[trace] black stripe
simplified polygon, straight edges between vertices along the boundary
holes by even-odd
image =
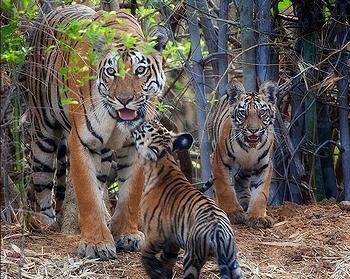
[[[76,126],[75,127],[75,122],[74,124],[75,130],[79,140],[82,145],[89,150],[89,152],[93,154],[97,154],[99,155],[101,154],[97,151],[92,149],[81,139]]]
[[[240,147],[247,152],[248,152],[248,149],[246,145],[242,142],[240,138],[236,138],[238,139],[236,140]]]
[[[229,139],[225,141],[226,151],[227,149],[227,155],[234,160],[235,158],[235,157],[232,153],[230,149],[231,146],[230,146],[227,144],[231,141]]]
[[[258,183],[251,183],[251,188],[255,188],[255,189],[259,187],[259,186],[263,184],[263,181],[259,181]],[[247,197],[249,197],[248,195]]]
[[[87,112],[84,104],[82,104],[83,109],[84,111],[84,115],[86,123],[86,125],[91,134],[96,138],[103,144],[103,138],[98,134],[97,133],[92,126],[90,121],[87,115]],[[82,94],[81,91],[80,89],[80,94]]]
[[[97,175],[96,177],[100,182],[105,183],[107,180],[107,175]]]
[[[67,165],[67,164],[65,161],[64,163],[62,162],[58,167],[58,171],[56,172],[56,176],[57,178],[61,178],[61,177],[66,175]]]
[[[271,145],[258,157],[258,162],[257,160],[258,164],[262,159],[266,157],[269,152]]]
[[[60,144],[60,146],[57,153],[57,159],[59,160],[66,156],[67,154],[67,148],[65,144]]]
[[[50,205],[42,208],[41,207],[40,211],[44,211],[49,209],[53,207],[53,204]],[[53,218],[53,217],[52,216],[52,218]]]
[[[256,170],[254,170],[253,175],[258,176],[270,165],[268,164],[266,164],[264,165],[258,169]]]
[[[263,148],[267,142],[268,138],[269,137],[266,137],[264,142],[262,144],[258,149],[259,150]]]
[[[35,142],[36,144],[39,148],[39,149],[45,153],[54,153],[56,150],[56,146],[57,148],[56,143],[53,147],[52,145],[51,148],[49,148],[43,145],[41,141],[37,141]]]
[[[35,164],[39,164],[40,165],[33,166],[33,171],[36,172],[47,172],[51,173],[55,171],[51,168],[52,167],[45,165],[47,164],[42,163],[41,161],[34,157],[33,160]]]
[[[53,182],[49,182],[48,184],[36,184],[32,185],[34,186],[34,189],[35,191],[40,193],[41,192],[46,189],[51,190],[52,190],[53,186]]]

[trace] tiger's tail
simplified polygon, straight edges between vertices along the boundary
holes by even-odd
[[[243,275],[237,258],[237,250],[236,246],[235,239],[232,233],[228,233],[226,229],[222,229],[220,224],[214,235],[214,242],[213,240],[214,248],[214,254],[216,257],[222,279],[242,279]]]

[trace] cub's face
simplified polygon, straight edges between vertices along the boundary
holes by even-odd
[[[269,128],[272,127],[275,117],[275,107],[278,89],[277,85],[271,81],[267,81],[262,84],[258,93],[244,92],[243,87],[236,87],[236,92],[231,92],[230,101],[232,106],[231,109],[231,117],[234,130],[234,138],[248,145],[256,145],[265,142],[268,136]]]
[[[136,148],[139,153],[144,159],[152,161],[156,161],[164,157],[168,153],[178,150],[189,149],[193,142],[193,138],[190,134],[184,133],[179,134],[175,134],[169,131],[157,120],[145,122],[132,131],[132,135]]]

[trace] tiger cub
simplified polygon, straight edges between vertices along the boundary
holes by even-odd
[[[151,278],[172,278],[172,269],[176,261],[180,247],[185,250],[184,261],[184,278],[199,278],[200,270],[210,255],[216,256],[222,278],[242,278],[242,273],[237,258],[237,252],[234,234],[229,221],[225,212],[215,205],[214,201],[202,194],[189,183],[170,153],[176,150],[190,149],[193,139],[191,135],[186,133],[175,135],[170,132],[156,120],[149,122],[144,122],[131,133],[141,162],[144,167],[145,181],[141,204],[141,215],[145,237],[145,244],[142,250],[142,259],[144,267]]]
[[[225,95],[221,97],[210,122],[212,127],[211,134],[213,145],[212,168],[216,199],[220,207],[225,211],[232,222],[244,223],[252,227],[269,227],[273,225],[272,218],[266,215],[266,210],[272,174],[272,153],[274,141],[274,134],[273,127],[278,87],[273,81],[266,81],[260,87],[259,92],[246,92],[240,83],[231,83]],[[231,186],[231,168],[237,163],[240,168],[233,180],[234,187]]]

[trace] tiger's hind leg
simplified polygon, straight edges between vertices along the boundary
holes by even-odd
[[[160,256],[160,259],[164,267],[165,271],[165,272],[169,278],[172,278],[173,276],[173,268],[176,262],[178,256],[179,248],[177,245],[170,244],[166,244]]]
[[[60,138],[52,135],[55,133],[46,133],[45,135],[37,129],[36,135],[37,139],[32,142],[33,169],[33,173],[32,177],[34,190],[37,203],[40,209],[39,220],[45,224],[52,225],[56,220],[55,208],[53,192],[54,182],[54,165],[56,157],[56,153]]]
[[[205,259],[200,257],[195,253],[192,251],[186,251],[184,257],[184,264],[183,262],[184,270],[184,274],[183,278],[186,279],[195,279],[199,278],[201,269],[205,263]]]
[[[249,187],[250,185],[251,176],[250,172],[245,171],[242,169],[240,169],[234,177],[234,186],[236,193],[238,199],[240,204],[245,212],[248,208],[249,203],[250,199],[250,195],[251,196]]]
[[[59,144],[57,152],[56,176],[55,194],[56,206],[55,205],[56,216],[60,212],[62,207],[65,196],[67,179],[67,162],[68,164],[67,157],[67,151],[66,139],[62,139]]]
[[[142,250],[142,262],[145,269],[147,273],[151,279],[171,279],[172,277],[172,269],[168,270],[170,269],[164,264],[167,260],[164,263],[164,254],[160,255],[161,259],[160,259],[156,256],[161,252],[162,248],[162,247],[152,243],[148,242],[144,246]]]

